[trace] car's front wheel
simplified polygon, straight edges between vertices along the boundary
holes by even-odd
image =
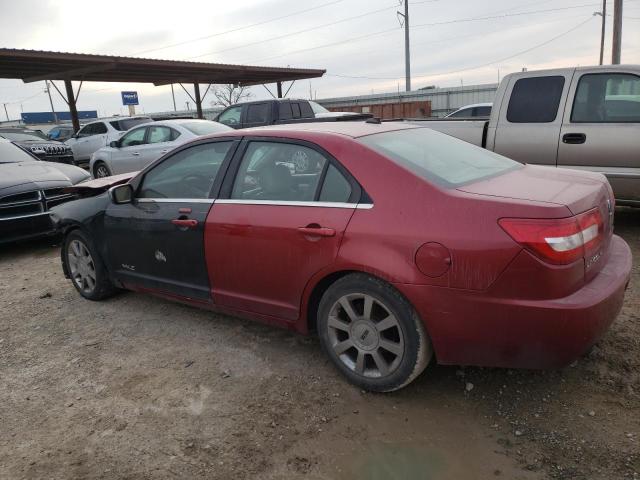
[[[362,274],[350,274],[335,282],[325,293],[320,301],[317,325],[322,345],[329,357],[339,370],[353,383],[366,390],[382,392],[394,391],[405,386],[415,379],[426,367],[432,355],[431,344],[421,320],[409,302],[392,286],[376,278]]]
[[[111,176],[111,173],[107,165],[103,162],[97,162],[94,167],[94,177],[97,178],[101,178]]]
[[[65,263],[66,270],[76,290],[84,297],[91,300],[100,300],[112,295],[117,290],[111,282],[106,269],[96,249],[88,235],[79,230],[74,230],[66,236],[63,245],[63,260]]]

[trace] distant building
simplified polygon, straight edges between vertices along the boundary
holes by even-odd
[[[55,123],[56,119],[51,111],[46,112],[22,112],[21,117],[22,123],[30,125],[37,124]],[[80,120],[90,120],[98,118],[98,111],[78,111],[78,116]],[[71,117],[70,112],[66,111],[56,112],[57,122],[71,122]]]

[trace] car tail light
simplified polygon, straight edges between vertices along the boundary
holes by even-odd
[[[556,264],[568,264],[594,253],[600,246],[604,237],[604,226],[602,217],[598,209],[592,209],[582,214],[568,218],[556,219],[526,219],[504,218],[499,220],[499,224],[513,239],[535,255],[548,262]]]

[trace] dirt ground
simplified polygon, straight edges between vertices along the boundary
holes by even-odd
[[[140,294],[124,293],[98,304],[82,299],[60,272],[59,249],[49,240],[2,248],[0,256],[0,479],[146,479],[182,478],[199,479],[490,479],[640,479],[640,222],[640,210],[617,209],[615,230],[630,243],[636,260],[623,311],[603,340],[583,359],[561,371],[531,371],[431,366],[415,383],[395,394],[368,394],[347,384],[324,358],[317,340],[234,318],[214,314]]]

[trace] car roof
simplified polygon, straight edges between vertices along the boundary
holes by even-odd
[[[296,133],[320,133],[337,134],[354,138],[380,133],[392,131],[416,128],[421,128],[420,126],[408,124],[401,122],[388,122],[372,123],[364,121],[332,121],[330,122],[320,122],[298,123],[241,129],[234,131],[239,135],[258,135],[265,133],[271,136],[276,136],[281,133],[284,136],[295,136]],[[224,135],[228,135],[234,132],[224,132]]]

